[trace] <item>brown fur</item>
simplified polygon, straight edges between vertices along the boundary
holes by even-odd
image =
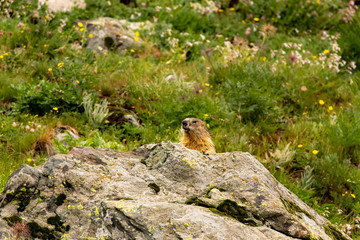
[[[199,151],[213,152],[216,153],[216,149],[214,144],[212,140],[212,137],[205,124],[202,120],[195,118],[186,118],[182,123],[183,135],[181,138],[181,143],[187,148]]]

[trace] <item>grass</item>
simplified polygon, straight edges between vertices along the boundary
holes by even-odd
[[[0,188],[2,189],[11,173],[23,164],[37,166],[46,160],[45,153],[36,151],[36,142],[48,142],[51,130],[58,124],[68,125],[78,130],[82,135],[79,140],[68,139],[68,146],[55,141],[55,147],[63,154],[75,146],[103,147],[126,151],[144,144],[179,140],[181,121],[187,117],[196,117],[205,121],[210,129],[219,152],[246,151],[256,156],[278,180],[308,204],[355,239],[360,239],[359,224],[360,172],[359,111],[360,103],[359,92],[360,74],[356,67],[358,63],[356,32],[360,18],[358,10],[350,3],[339,1],[254,1],[252,5],[243,0],[234,6],[232,1],[219,1],[219,6],[210,1],[137,1],[138,7],[121,5],[118,1],[88,1],[86,10],[75,9],[66,13],[49,14],[45,6],[37,10],[40,16],[34,18],[35,2],[15,1],[7,7],[5,2],[0,4],[0,76]],[[136,30],[143,43],[140,48],[127,50],[121,53],[112,50],[100,53],[87,47],[88,30],[77,24],[77,20],[93,19],[97,17],[111,17],[133,21],[150,21],[153,25],[150,29]],[[139,119],[140,127],[125,123],[122,117],[126,114],[133,114]],[[5,14],[8,7],[15,11],[9,15]]]

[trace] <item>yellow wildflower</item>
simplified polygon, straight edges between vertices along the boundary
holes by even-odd
[[[202,93],[204,91],[201,89],[200,88],[199,93]]]
[[[58,111],[58,108],[57,107],[53,107],[54,112],[55,111]]]
[[[77,25],[81,28],[83,27],[83,24],[80,22],[79,21]]]
[[[140,40],[139,39],[138,37],[135,37],[135,40],[136,42]]]
[[[266,57],[263,57],[263,61],[266,61]]]
[[[328,54],[330,51],[327,49],[326,48],[323,52],[324,54]]]
[[[314,150],[311,152],[315,155],[317,155],[319,151],[318,150]]]
[[[134,53],[136,51],[133,49],[131,49],[130,52]]]
[[[235,8],[230,8],[230,11],[235,11]]]
[[[313,58],[314,59],[316,59],[318,57],[314,55]]]
[[[247,61],[251,60],[251,57],[247,57],[246,60],[249,60]]]
[[[208,114],[204,114],[204,117],[208,117],[209,115]]]
[[[80,32],[84,31],[84,28],[80,28],[79,32],[80,30]]]
[[[3,55],[0,55],[0,59],[4,58],[3,57]]]
[[[304,146],[301,144],[300,144],[296,147],[301,148]]]
[[[257,22],[261,19],[258,18],[256,16],[253,20]]]
[[[355,198],[357,197],[353,194],[349,194],[354,198]]]
[[[8,56],[8,53],[5,53],[2,55],[7,56]]]
[[[30,162],[33,160],[31,158],[27,158],[27,161]]]
[[[331,111],[333,110],[333,107],[331,106],[330,105],[328,109]]]
[[[316,0],[316,3],[319,4],[320,4],[320,0]]]
[[[48,71],[51,72],[52,70],[52,68],[48,68]]]
[[[89,38],[93,38],[93,34],[89,34]]]
[[[324,105],[325,102],[323,100],[319,100],[319,104],[322,105]]]
[[[61,62],[56,65],[60,68],[64,66],[64,64],[65,63]]]
[[[208,87],[211,85],[208,83],[203,84]]]
[[[137,37],[141,36],[140,35],[139,32],[136,32],[135,35]]]
[[[76,82],[78,85],[80,83],[77,79]]]
[[[225,11],[222,9],[218,9],[218,13],[219,12],[221,13]]]
[[[48,47],[48,45],[46,44],[44,44],[44,47]]]

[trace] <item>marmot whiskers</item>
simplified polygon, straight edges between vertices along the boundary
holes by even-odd
[[[212,152],[216,153],[216,149],[214,144],[212,140],[212,137],[205,124],[202,120],[195,118],[187,118],[182,121],[183,136],[181,138],[181,143],[186,147],[190,149],[201,151]]]

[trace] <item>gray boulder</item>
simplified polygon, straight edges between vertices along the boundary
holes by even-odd
[[[34,239],[162,239],[166,240],[177,239],[242,239],[246,240],[253,239],[263,240],[272,239],[351,239],[318,214],[282,185],[250,154],[239,152],[212,154],[208,155],[200,152],[188,149],[177,143],[163,142],[158,144],[146,145],[129,152],[119,152],[107,149],[75,148],[68,154],[51,156],[43,165],[34,168],[24,164],[11,175],[0,198],[0,239],[9,238],[19,226],[28,230]]]
[[[152,24],[149,22],[130,22],[126,20],[120,20],[112,18],[106,17],[102,17],[96,19],[85,21],[80,21],[87,29],[89,34],[87,36],[87,44],[89,48],[94,49],[100,52],[104,50],[114,49],[121,51],[128,48],[139,48],[143,42],[140,36],[136,36],[137,30],[144,29],[148,29],[152,27]]]

